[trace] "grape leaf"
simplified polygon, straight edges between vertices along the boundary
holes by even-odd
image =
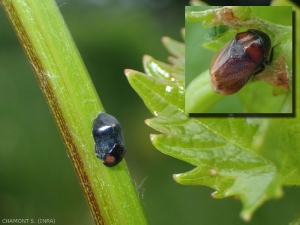
[[[145,73],[127,69],[125,73],[131,85],[144,101],[149,110],[156,116],[146,120],[146,124],[163,134],[151,134],[151,141],[158,150],[166,154],[194,165],[194,169],[188,172],[172,175],[175,181],[184,185],[203,185],[217,190],[211,195],[215,198],[222,198],[232,196],[241,200],[244,205],[240,216],[245,220],[250,220],[253,213],[265,200],[272,198],[278,198],[282,196],[282,185],[300,185],[300,140],[299,136],[300,130],[300,117],[290,118],[193,118],[189,117],[184,110],[184,99],[185,95],[184,84],[184,44],[165,37],[163,41],[167,48],[175,57],[170,58],[172,65],[160,62],[149,56],[143,57]],[[300,100],[300,95],[298,91],[296,99]],[[282,111],[288,106],[282,105]],[[296,110],[300,108],[298,103]]]

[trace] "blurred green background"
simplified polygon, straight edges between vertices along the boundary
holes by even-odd
[[[150,224],[212,224],[217,225],[234,224],[288,224],[299,209],[300,195],[298,187],[284,188],[285,195],[283,199],[267,201],[255,214],[251,223],[244,223],[239,216],[242,204],[232,198],[216,200],[211,197],[212,189],[204,187],[181,186],[173,181],[172,174],[189,171],[193,166],[162,154],[153,147],[148,134],[157,132],[146,126],[143,121],[152,116],[127,81],[123,72],[127,68],[143,71],[142,64],[142,55],[147,54],[166,62],[169,55],[160,42],[161,36],[169,36],[181,42],[180,28],[184,27],[184,7],[189,1],[173,1],[169,0],[155,1],[118,1],[66,0],[57,2],[85,63],[103,104],[107,112],[116,116],[122,125],[128,151],[125,158],[142,201]],[[44,98],[22,49],[1,7],[0,14],[0,158],[0,223],[5,219],[33,219],[44,218],[55,219],[57,224],[87,225],[94,224],[66,151]]]

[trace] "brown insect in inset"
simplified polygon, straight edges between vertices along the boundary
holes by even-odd
[[[268,65],[272,62],[274,45],[271,50],[269,62],[266,58],[271,47],[271,41],[268,35],[261,31],[249,29],[248,31],[237,33],[234,39],[222,48],[219,53],[217,53],[212,62],[210,70],[210,79],[211,85],[214,91],[223,95],[228,95],[233,94],[240,90],[245,85],[252,75],[255,75],[262,72],[265,68],[264,63]]]

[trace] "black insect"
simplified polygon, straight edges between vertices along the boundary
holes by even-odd
[[[122,129],[120,124],[116,118],[106,113],[100,112],[94,120],[93,123],[92,131],[95,142],[95,151],[98,158],[103,160],[103,164],[109,167],[112,167],[118,164],[123,158],[126,152],[126,150],[123,138]]]

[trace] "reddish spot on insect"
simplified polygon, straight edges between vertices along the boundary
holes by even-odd
[[[211,85],[214,91],[223,95],[228,95],[233,94],[240,90],[245,85],[252,75],[255,75],[262,72],[265,68],[265,64],[271,64],[273,57],[273,51],[275,46],[271,48],[271,45],[271,41],[268,35],[261,31],[249,29],[248,31],[237,33],[234,39],[227,44],[217,53],[212,62],[210,70],[210,79]],[[270,48],[271,49],[270,58],[268,61],[267,58]]]

